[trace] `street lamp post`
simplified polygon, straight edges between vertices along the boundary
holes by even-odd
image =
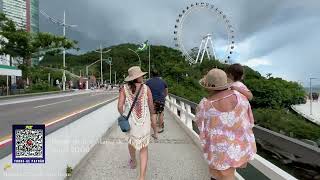
[[[130,48],[127,49],[133,52],[138,56],[140,66],[141,68],[141,62],[139,54],[135,51]]]
[[[111,71],[112,65],[112,57],[109,57],[107,60],[108,65],[109,63],[110,71],[110,79],[109,80],[111,86],[112,83],[112,69]]]
[[[111,49],[107,50],[108,51],[103,52],[102,46],[100,43],[100,50],[95,52],[99,52],[100,54],[101,67],[100,68],[101,82],[101,86],[103,83],[103,77],[102,66],[103,68],[102,63],[103,59],[102,55],[103,53],[107,53],[111,51]]]
[[[311,76],[310,81],[310,91],[309,89],[310,95],[310,115],[312,115],[312,102],[313,104],[312,100],[313,102],[312,89],[312,80],[316,79],[318,78],[312,78]]]

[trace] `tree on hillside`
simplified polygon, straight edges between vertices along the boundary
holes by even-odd
[[[268,79],[271,78],[272,74],[273,73],[267,73],[266,75]]]

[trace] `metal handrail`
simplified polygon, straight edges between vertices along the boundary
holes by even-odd
[[[195,141],[195,143],[199,145],[199,138],[198,134],[197,129],[194,124],[195,113],[192,113],[191,108],[196,108],[197,104],[178,96],[171,94],[170,93],[168,97],[167,95],[166,106],[175,116],[175,117],[179,119],[181,123],[183,123],[186,128],[184,128],[190,131],[192,136],[196,136]],[[256,154],[254,160],[250,161],[249,163],[259,171],[266,176],[271,179],[282,180],[297,180],[297,179],[281,169],[263,158],[260,156]],[[238,175],[237,178],[239,179],[243,179],[242,177]],[[176,103],[178,99],[179,103]]]

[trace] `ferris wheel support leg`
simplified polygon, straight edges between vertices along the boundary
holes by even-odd
[[[204,46],[201,58],[200,63],[202,63],[206,49],[207,49],[208,39],[206,39],[205,46]]]
[[[212,48],[214,59],[216,59],[215,48],[214,50],[214,45],[211,38],[210,39],[210,40]]]
[[[209,60],[212,58],[210,58],[210,54],[209,51],[210,53],[210,48],[208,47],[206,47],[206,53]],[[211,39],[210,40],[211,42]]]
[[[204,40],[201,40],[201,42],[198,52],[196,60],[195,64],[196,63],[197,63],[199,59],[200,54],[202,49],[202,46],[204,42]]]

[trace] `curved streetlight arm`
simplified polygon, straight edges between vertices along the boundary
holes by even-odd
[[[86,66],[86,75],[88,79],[88,68],[93,65],[100,61],[100,59],[94,62],[89,65]]]
[[[102,51],[102,53],[107,53],[111,51],[113,49],[109,49],[105,51]],[[95,50],[95,52],[101,53],[101,50]]]
[[[87,66],[89,67],[100,61],[100,59],[98,60],[93,63],[92,63],[89,65]]]
[[[86,66],[86,74],[88,77],[88,68],[93,65],[102,60],[100,60],[100,59],[92,63],[91,64]],[[108,63],[108,61],[111,59],[101,59],[104,61]]]
[[[139,60],[140,66],[141,68],[141,62],[139,54],[135,51],[130,48],[127,49],[133,52],[137,55]]]

